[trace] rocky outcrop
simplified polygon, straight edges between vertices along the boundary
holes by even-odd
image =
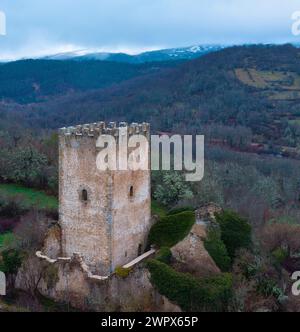
[[[184,272],[188,272],[198,277],[208,276],[213,274],[220,273],[220,269],[218,268],[213,260],[206,250],[204,246],[204,240],[206,237],[206,226],[201,223],[196,223],[191,230],[188,236],[183,240],[173,247],[171,250],[173,256],[176,260],[175,266],[178,271]]]
[[[78,255],[74,255],[71,260],[57,260],[53,263],[48,262],[42,257],[29,257],[24,263],[18,274],[16,281],[16,288],[26,291],[31,291],[35,289],[45,296],[53,299],[58,302],[67,303],[76,308],[86,311],[98,311],[105,312],[118,311],[125,312],[148,311],[172,311],[176,312],[181,311],[179,307],[169,302],[167,299],[160,295],[150,282],[150,272],[141,264],[135,265],[129,274],[125,279],[114,274],[105,280],[91,279],[83,267],[80,257]]]
[[[212,223],[215,223],[215,215],[221,212],[222,212],[222,208],[217,205],[213,203],[208,203],[195,211],[196,221],[196,223],[201,224],[208,225]]]
[[[58,223],[56,223],[49,227],[49,228],[46,235],[44,243],[43,253],[50,258],[53,259],[62,255],[61,240],[61,228]]]
[[[32,292],[39,291],[42,295],[63,303],[68,303],[73,307],[86,311],[100,311],[107,312],[116,311],[127,312],[146,311],[169,312],[178,312],[182,311],[176,304],[172,303],[165,297],[161,295],[151,283],[150,278],[150,273],[145,267],[142,261],[138,261],[130,266],[130,273],[125,277],[120,276],[115,273],[109,276],[99,276],[93,275],[79,253],[69,257],[61,257],[61,233],[59,225],[53,225],[48,231],[42,253],[37,251],[36,256],[31,256],[26,259],[17,275],[15,286],[19,289]],[[175,258],[174,268],[179,271],[192,273],[193,275],[201,277],[219,273],[220,271],[204,247],[204,241],[208,225],[214,222],[214,213],[221,211],[219,207],[208,205],[196,211],[196,222],[187,237],[171,249],[174,260]]]

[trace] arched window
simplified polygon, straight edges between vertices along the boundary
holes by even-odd
[[[132,185],[130,188],[130,190],[129,194],[131,198],[134,196],[134,189]]]
[[[88,193],[86,189],[83,189],[81,193],[81,197],[82,201],[86,202],[87,200],[88,202]]]

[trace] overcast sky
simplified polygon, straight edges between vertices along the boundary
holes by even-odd
[[[0,59],[7,58],[16,58],[43,55],[88,48],[106,51],[136,53],[146,50],[202,44],[278,43],[291,42],[300,42],[300,36],[296,37],[292,35],[291,30],[292,21],[291,16],[294,11],[300,11],[300,0],[124,0],[0,0],[0,11],[5,12],[7,21],[7,36],[0,36]]]

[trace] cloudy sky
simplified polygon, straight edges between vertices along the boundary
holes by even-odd
[[[44,55],[89,48],[95,50],[116,52],[121,51],[133,54],[146,50],[202,44],[278,43],[291,42],[300,42],[300,36],[296,37],[291,34],[291,27],[293,22],[291,18],[293,12],[300,11],[300,0],[125,0],[0,0],[0,11],[5,12],[7,23],[7,36],[0,36],[0,59],[8,59]]]

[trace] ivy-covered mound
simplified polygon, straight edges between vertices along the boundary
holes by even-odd
[[[180,241],[184,239],[189,233],[191,229],[195,222],[195,213],[191,211],[187,211],[172,215],[164,217],[153,226],[150,232],[149,237],[149,243],[157,245],[159,247],[171,247],[175,245]]]
[[[208,232],[207,238],[205,239],[204,244],[205,248],[216,264],[221,270],[222,271],[228,271],[230,268],[231,264],[231,260],[228,254],[227,248],[221,238],[221,233],[219,229],[211,228]]]
[[[149,243],[157,245],[160,249],[155,258],[147,262],[147,266],[151,274],[151,281],[161,294],[165,296],[171,301],[178,304],[184,311],[227,311],[232,297],[232,273],[224,273],[204,278],[197,278],[188,273],[177,272],[172,265],[172,253],[170,248],[185,238],[189,233],[195,222],[195,213],[186,209],[175,210],[163,217],[152,227],[149,237]],[[251,247],[251,227],[246,220],[242,218],[234,212],[230,211],[224,211],[216,215],[216,223],[214,223],[207,229],[207,237],[204,242],[205,247],[208,252],[220,269],[224,272],[230,271],[233,262],[238,249]]]
[[[251,237],[251,227],[247,220],[241,217],[236,213],[232,211],[224,211],[221,213],[216,215],[216,220],[220,227],[221,231],[221,238],[225,245],[227,249],[229,255],[232,260],[235,259],[236,251],[241,248],[249,248],[252,242]]]
[[[231,296],[232,284],[232,279],[231,274],[225,273],[207,278],[196,278],[186,273],[181,273],[176,271],[168,265],[157,260],[151,260],[146,264],[151,273],[151,281],[156,287],[160,293],[179,305],[184,311],[214,311],[218,312],[222,311],[226,311]]]

